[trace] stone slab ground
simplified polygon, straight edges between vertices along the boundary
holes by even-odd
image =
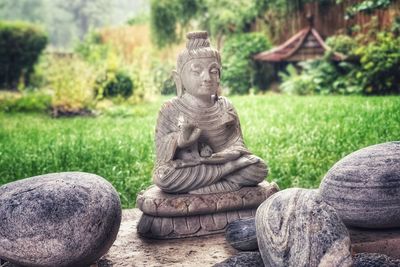
[[[237,253],[238,252],[225,241],[224,233],[212,236],[199,237],[170,240],[155,240],[141,239],[136,232],[136,226],[142,213],[137,209],[130,209],[122,211],[122,223],[118,234],[117,239],[109,251],[97,264],[93,264],[91,267],[140,267],[144,266],[148,267],[171,266],[194,266],[198,267],[207,266],[212,266],[217,263],[221,262]],[[381,230],[376,231],[355,229],[350,229],[353,253],[369,252],[382,253],[394,258],[400,259],[400,229],[394,230]],[[1,262],[0,266],[17,267],[9,263]]]
[[[100,260],[98,264],[93,266],[103,267],[110,266],[116,267],[167,266],[210,266],[223,261],[236,253],[236,250],[229,245],[225,240],[224,234],[219,234],[211,236],[168,240],[153,240],[140,238],[136,231],[136,226],[142,213],[137,209],[123,210],[122,217],[122,223],[118,234],[117,239],[107,254]]]
[[[217,263],[221,262],[237,253],[238,252],[225,241],[224,233],[211,236],[189,238],[168,240],[157,240],[141,239],[136,232],[136,226],[142,213],[137,209],[123,210],[122,222],[117,239],[109,251],[97,265],[91,267],[135,267],[148,266],[152,267],[165,266],[212,266]],[[400,230],[383,230],[377,231],[354,229],[350,229],[352,243],[353,253],[368,252],[373,252],[385,254],[394,258],[400,259]]]

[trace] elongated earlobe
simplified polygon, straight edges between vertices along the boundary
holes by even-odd
[[[183,94],[182,82],[180,77],[177,71],[175,70],[173,70],[172,73],[176,87],[177,95],[179,97],[181,97]]]

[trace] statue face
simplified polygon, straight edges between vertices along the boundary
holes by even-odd
[[[210,57],[208,58],[203,58],[193,59],[186,63],[181,73],[181,78],[182,84],[185,89],[187,93],[195,97],[205,97],[210,96],[216,94],[219,86],[220,80],[220,65],[214,57]]]

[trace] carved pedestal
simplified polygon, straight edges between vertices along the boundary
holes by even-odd
[[[237,191],[226,193],[220,193],[199,195],[187,194],[168,194],[163,192],[157,187],[153,185],[146,190],[141,192],[137,198],[137,206],[143,213],[137,227],[138,233],[142,236],[157,239],[169,239],[208,235],[224,232],[227,224],[240,218],[254,217],[257,207],[267,198],[279,190],[278,186],[274,183],[263,182],[254,187],[245,187]]]

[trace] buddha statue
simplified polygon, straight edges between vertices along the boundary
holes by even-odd
[[[156,163],[153,175],[153,181],[163,192],[171,193],[207,194],[211,193],[232,192],[246,186],[255,186],[264,180],[268,172],[266,164],[258,157],[252,154],[244,144],[239,118],[232,104],[224,97],[218,95],[221,75],[221,58],[219,52],[210,46],[207,32],[193,32],[187,34],[187,41],[186,48],[178,55],[177,66],[173,73],[177,91],[177,96],[163,104],[158,117],[155,136],[156,150]]]

